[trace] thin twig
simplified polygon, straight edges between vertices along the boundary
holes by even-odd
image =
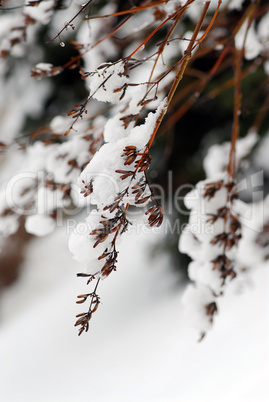
[[[68,28],[73,21],[88,7],[93,0],[89,0],[86,4],[84,4],[78,12],[72,17],[58,33],[54,38],[48,41],[47,42],[47,43],[52,42],[56,39],[59,38],[60,40],[60,36],[64,30]]]

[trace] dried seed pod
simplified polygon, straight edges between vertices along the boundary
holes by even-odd
[[[210,321],[213,321],[213,317],[214,315],[218,310],[216,303],[217,302],[212,302],[205,305],[206,313],[206,315],[210,316]]]
[[[224,245],[225,246],[227,245],[229,238],[228,239],[229,234],[225,232],[222,233],[217,235],[211,240],[211,244],[215,245],[218,244],[220,246]]]
[[[151,197],[149,196],[146,197],[137,199],[135,202],[135,204],[142,204],[148,201]]]
[[[126,178],[134,175],[135,173],[133,171],[117,170],[116,169],[116,173],[119,173],[123,175],[119,177],[123,180],[126,179]]]
[[[220,190],[223,186],[224,184],[223,180],[220,180],[220,181],[212,183],[210,183],[206,184],[204,194],[203,196],[206,197],[204,198],[208,197],[208,201],[209,200],[215,196],[216,192]]]

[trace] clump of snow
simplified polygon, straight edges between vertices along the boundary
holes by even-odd
[[[134,145],[139,149],[146,145],[147,143],[150,139],[153,132],[158,119],[164,108],[166,112],[167,104],[167,99],[165,98],[159,105],[155,113],[150,112],[146,118],[145,123],[139,126],[136,126],[132,129],[128,140],[129,144],[127,145]]]
[[[237,9],[235,10],[240,10],[242,7],[244,0],[230,0],[228,4],[228,9],[230,10]]]
[[[267,176],[269,176],[269,166],[268,159],[269,139],[269,132],[268,132],[258,145],[254,155],[254,162],[256,166],[264,171]]]
[[[18,216],[14,214],[15,215],[9,215],[4,217],[0,217],[0,230],[1,236],[6,237],[7,237],[13,234],[18,230],[19,226],[19,220]]]
[[[34,68],[32,68],[31,72],[31,76],[35,77],[38,81],[39,80],[43,77],[48,77],[55,76],[59,74],[63,71],[63,68],[54,66],[52,64],[48,63],[37,63]]]
[[[26,218],[25,226],[25,230],[29,233],[39,237],[47,235],[54,231],[55,227],[56,227],[56,223],[54,219],[47,215],[31,215]]]
[[[93,191],[89,198],[92,204],[97,204],[100,208],[110,204],[115,198],[126,186],[126,180],[120,180],[120,174],[115,171],[118,170],[127,170],[127,168],[124,164],[124,159],[122,158],[123,150],[126,146],[135,146],[138,150],[143,150],[147,144],[154,130],[154,128],[162,110],[166,107],[166,99],[160,103],[160,105],[155,113],[150,112],[146,118],[144,124],[137,126],[130,130],[130,134],[126,138],[122,138],[114,142],[104,144],[98,152],[96,152],[91,161],[82,172],[79,178],[79,183],[82,189],[92,181],[93,187]],[[137,173],[134,185],[143,177],[143,172]],[[128,166],[128,170],[133,169],[133,166]]]
[[[93,98],[103,102],[118,103],[121,97],[124,93],[124,87],[128,82],[128,78],[125,74],[125,69],[124,62],[121,61],[116,63],[107,64],[103,67],[101,64],[93,75],[90,82],[90,93]]]
[[[63,191],[59,189],[52,189],[43,185],[41,183],[38,188],[36,195],[36,201],[37,211],[42,214],[52,213],[54,211],[59,208],[63,208],[68,205],[69,205],[70,201],[67,199],[65,199]]]
[[[261,19],[258,24],[257,28],[257,32],[259,39],[262,44],[263,48],[263,53],[265,53],[269,51],[269,28],[268,30],[269,22],[269,12],[267,12]],[[269,75],[269,60],[265,60],[263,64],[264,69],[266,74]]]
[[[97,210],[92,211],[86,220],[85,224],[82,223],[77,226],[70,237],[69,248],[75,259],[80,262],[85,264],[90,273],[94,274],[100,270],[104,264],[104,260],[98,260],[98,258],[105,250],[110,248],[113,233],[107,233],[108,236],[97,245],[95,236],[90,234],[93,229],[104,229],[100,221],[111,219],[116,219],[117,209],[112,213],[104,212],[103,208],[113,203],[118,195],[131,185],[133,186],[139,183],[144,177],[144,172],[136,172],[135,176],[131,178],[122,180],[118,171],[122,171],[129,170],[135,172],[135,161],[129,165],[124,164],[125,160],[122,156],[125,146],[135,146],[140,152],[144,150],[154,131],[158,119],[160,115],[166,108],[166,99],[159,106],[155,113],[150,112],[146,118],[144,124],[128,129],[126,134],[130,133],[125,137],[117,139],[117,137],[111,138],[111,142],[104,144],[87,165],[80,175],[78,182],[82,190],[86,195],[91,186],[91,193],[87,195],[90,203],[97,205]],[[129,203],[129,205],[136,205],[135,195],[131,187],[122,200],[122,203]],[[142,196],[149,196],[150,193],[147,185]],[[112,128],[116,120],[113,119]],[[119,241],[119,236],[117,236],[117,244]]]
[[[191,284],[187,286],[187,287],[182,297],[182,303],[184,308],[184,312],[192,327],[201,332],[201,333],[205,333],[209,330],[212,325],[212,321],[209,315],[206,314],[206,306],[214,300],[214,297],[210,288],[207,286],[200,284],[195,285]]]
[[[93,247],[96,241],[94,236],[89,234],[95,229],[100,228],[103,226],[99,223],[100,219],[100,213],[96,210],[92,210],[89,216],[87,217],[85,222],[78,223],[71,233],[70,236],[68,245],[70,251],[73,255],[73,259],[83,264],[87,268],[87,272],[91,274],[95,274],[100,271],[104,264],[104,260],[98,260],[98,258],[106,249],[109,245],[111,238],[108,238],[97,246],[98,247]]]
[[[24,12],[27,15],[35,20],[41,22],[43,25],[47,25],[50,21],[53,15],[54,9],[56,5],[54,0],[44,0],[37,5],[33,7],[31,6],[25,7]],[[28,0],[26,0],[26,4],[29,4]]]
[[[42,71],[50,71],[53,67],[54,66],[50,63],[45,63],[41,62],[37,64],[36,63],[35,69]]]
[[[196,24],[201,14],[203,8],[205,4],[205,1],[203,0],[194,0],[196,1],[189,5],[186,11],[186,13]],[[214,13],[218,4],[218,0],[211,0],[209,6],[209,11]],[[224,8],[226,4],[226,1],[222,1],[220,9]]]
[[[22,56],[23,52],[21,49],[20,43],[22,39],[22,32],[25,26],[24,18],[22,15],[16,14],[10,15],[6,14],[0,16],[0,53],[11,52],[13,56]],[[18,50],[18,55],[17,53]]]
[[[182,232],[179,242],[179,251],[186,253],[192,257],[194,261],[189,264],[189,275],[192,280],[198,283],[202,283],[211,287],[216,293],[221,290],[223,283],[223,278],[218,270],[213,270],[212,260],[218,257],[223,252],[222,247],[217,244],[212,244],[212,239],[217,235],[225,231],[223,219],[219,218],[213,223],[209,222],[209,217],[217,213],[218,210],[226,205],[227,190],[224,186],[219,190],[215,194],[210,200],[204,197],[206,186],[212,182],[212,180],[207,180],[198,183],[194,189],[186,195],[184,201],[187,208],[191,209],[188,226]],[[226,250],[226,255],[231,258],[233,257],[234,249]]]
[[[268,60],[264,62],[264,68],[265,72],[269,77],[269,60]]]
[[[38,183],[44,179],[44,173],[43,171],[45,167],[46,159],[48,155],[54,147],[52,146],[45,146],[43,143],[37,142],[31,146],[29,146],[26,152],[22,163],[13,170],[15,171],[10,171],[9,178],[4,183],[3,189],[4,197],[1,198],[1,210],[10,209],[13,214],[22,215],[25,213],[35,212],[35,196],[37,191]]]
[[[80,133],[84,133],[86,132],[88,127],[88,123],[87,120],[81,119],[80,119],[74,123],[74,119],[70,116],[65,116],[65,117],[58,115],[60,116],[56,116],[51,120],[50,125],[50,127],[53,133],[61,135],[64,135],[70,127],[74,124],[74,132],[71,131],[68,135],[69,137],[78,132]]]
[[[257,27],[257,33],[260,40],[266,49],[268,49],[269,45],[269,32],[268,28],[269,24],[269,12],[267,12],[260,20]]]
[[[161,5],[160,8],[164,10],[169,15],[173,14],[178,9],[182,6],[183,2],[180,0],[170,0],[170,1],[166,3]]]
[[[134,120],[129,123],[127,128],[126,126],[125,128],[124,121],[121,119],[124,117],[121,112],[114,115],[114,116],[107,120],[107,122],[104,128],[104,138],[105,142],[114,142],[120,139],[125,138],[130,134],[130,131],[134,126],[135,121]]]
[[[217,177],[221,174],[226,171],[229,159],[229,155],[231,146],[231,142],[224,142],[222,145],[216,144],[210,147],[203,161],[204,169],[208,178],[212,178]],[[250,153],[257,142],[258,138],[256,133],[252,132],[243,138],[240,138],[236,143],[236,162],[237,164]]]
[[[235,37],[235,44],[237,49],[240,50],[244,47],[244,55],[247,60],[251,60],[255,58],[259,55],[263,48],[263,47],[259,40],[256,32],[254,28],[254,23],[253,21],[249,27],[249,21],[245,21],[244,23],[238,32]]]
[[[72,117],[55,116],[50,123],[50,127],[53,133],[58,134],[64,134],[69,128],[72,124],[73,120]]]
[[[262,246],[257,240],[269,220],[269,196],[263,201],[247,204],[238,199],[227,199],[228,192],[226,184],[227,180],[226,172],[231,146],[230,142],[219,145],[215,145],[210,148],[204,160],[205,171],[209,179],[198,183],[194,189],[185,196],[185,205],[191,210],[188,224],[183,231],[179,241],[179,250],[189,255],[193,259],[188,268],[189,277],[196,284],[188,287],[184,301],[190,320],[200,331],[205,332],[211,324],[211,314],[205,308],[205,302],[209,302],[209,298],[200,298],[205,294],[210,295],[211,299],[210,303],[215,303],[217,296],[226,292],[226,286],[227,282],[236,284],[240,286],[245,285],[249,279],[249,274],[257,264],[262,265],[268,253],[268,248]],[[237,141],[236,146],[236,160],[237,164],[251,152],[258,139],[256,132],[250,132],[247,136]],[[268,142],[266,137],[256,151],[255,155],[256,165],[259,161],[263,167],[268,166],[268,159],[266,151]],[[238,237],[235,245],[230,248],[213,240],[220,234],[231,236],[236,232]],[[211,198],[205,196],[205,188],[210,182],[214,185],[222,181],[224,185]],[[223,259],[223,255],[228,258],[228,266],[225,261],[224,267],[232,268],[233,272],[232,277],[226,276],[223,282],[222,268],[215,262]],[[263,177],[258,171],[251,179],[252,185],[260,184]],[[224,220],[219,214],[223,207],[228,208],[229,213]],[[239,223],[235,232],[232,228],[234,216]],[[240,186],[237,186],[236,191],[240,191]],[[228,279],[233,278],[232,282]],[[242,184],[244,189],[244,180]]]
[[[268,247],[266,247],[266,241],[263,248],[260,246],[257,240],[259,235],[262,231],[264,226],[269,223],[269,196],[267,195],[264,200],[252,203],[247,205],[247,210],[245,214],[245,219],[241,219],[244,224],[242,226],[242,240],[239,244],[236,257],[237,263],[240,266],[245,270],[250,272],[256,269],[257,266],[261,266],[267,258],[266,253],[268,254]],[[242,202],[240,202],[239,205],[235,205],[235,209],[242,210]]]
[[[89,143],[85,140],[84,135],[77,135],[72,138],[68,141],[60,145],[48,156],[46,165],[47,171],[53,173],[54,179],[57,183],[75,183],[81,171],[81,167],[83,166],[91,160],[92,155],[88,148],[89,148]],[[74,163],[74,166],[71,165]]]

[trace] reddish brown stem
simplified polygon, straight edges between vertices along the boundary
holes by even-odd
[[[146,43],[150,40],[153,35],[157,32],[170,20],[174,18],[177,13],[175,12],[163,21],[158,27],[154,29],[140,45],[125,59],[131,59],[135,53],[137,53],[139,50],[140,49],[144,47]]]
[[[178,85],[182,78],[187,65],[191,57],[193,47],[193,43],[195,42],[200,31],[209,7],[211,1],[207,1],[205,4],[198,22],[193,33],[191,40],[185,52],[184,53],[184,57],[177,64],[180,66],[175,78],[171,87],[168,95],[166,104],[157,120],[154,130],[149,141],[147,145],[147,151],[149,150],[162,121],[164,116],[178,86]]]
[[[214,65],[206,77],[204,78],[198,83],[197,88],[194,94],[173,114],[169,117],[169,120],[167,124],[167,129],[169,129],[189,110],[198,99],[201,93],[204,89],[206,85],[211,79],[217,71],[224,59],[230,49],[230,46],[226,46]]]
[[[242,53],[237,50],[234,44],[234,52],[235,70],[234,79],[235,83],[234,88],[234,104],[233,121],[233,125],[231,142],[231,146],[229,160],[227,171],[230,178],[233,178],[235,174],[236,166],[235,148],[239,130],[239,117],[241,109],[241,90],[240,86],[241,78],[241,65]]]
[[[84,18],[83,20],[97,19],[104,18],[119,16],[128,14],[132,14],[137,13],[143,10],[157,6],[167,2],[167,0],[161,0],[159,1],[148,5],[142,6],[138,6],[132,9],[130,9],[122,11],[104,15],[98,16],[100,15]]]
[[[172,34],[180,19],[181,19],[187,8],[194,0],[189,0],[179,11],[177,16],[173,24],[170,28],[164,40],[160,46],[156,59],[155,59],[153,67],[150,75],[149,82],[151,81],[154,71],[160,56],[162,54],[166,44],[168,43],[168,41]]]

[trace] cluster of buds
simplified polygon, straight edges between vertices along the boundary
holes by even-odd
[[[128,193],[130,192],[134,197],[134,203],[136,206],[140,205],[145,204],[151,201],[154,205],[147,210],[145,214],[148,215],[148,222],[151,227],[156,225],[157,227],[160,226],[163,220],[163,208],[158,202],[154,196],[154,189],[150,188],[150,183],[147,177],[146,172],[150,165],[152,159],[148,152],[148,148],[146,147],[144,152],[139,152],[135,146],[126,146],[122,155],[125,159],[124,165],[129,165],[134,164],[134,170],[130,171],[125,171],[121,170],[116,172],[123,174],[119,177],[123,180],[131,177],[132,182],[135,178],[137,173],[142,173],[143,171],[144,176],[140,182],[134,185],[129,186],[125,189],[124,194]]]
[[[195,290],[198,294],[201,290],[208,296],[205,299],[204,305],[201,309],[200,329],[202,338],[214,320],[213,317],[218,310],[216,299],[218,296],[223,294],[225,285],[237,276],[237,270],[235,256],[241,237],[241,225],[238,214],[235,210],[235,201],[238,197],[235,184],[229,177],[215,181],[209,180],[198,183],[195,189],[188,194],[185,199],[186,206],[191,209],[189,225],[183,233],[180,239],[179,247],[180,251],[189,254],[193,260],[189,265],[189,277],[196,283],[196,290],[193,285],[189,285],[192,290],[187,289],[184,303],[188,305],[188,310],[191,311],[192,297],[196,297]]]
[[[84,331],[87,332],[89,328],[89,322],[92,316],[92,315],[97,309],[100,303],[100,299],[95,290],[92,293],[84,294],[78,296],[78,301],[75,303],[79,304],[84,303],[89,297],[91,301],[89,310],[85,313],[81,313],[76,316],[78,318],[75,324],[75,326],[80,326],[79,333],[80,336]]]

